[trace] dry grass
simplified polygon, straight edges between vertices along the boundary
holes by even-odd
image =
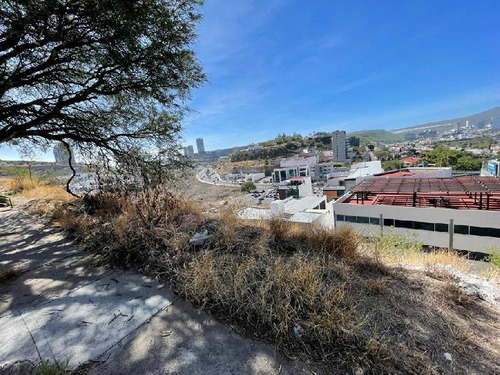
[[[61,208],[56,216],[60,225],[116,267],[132,267],[166,281],[180,294],[246,334],[271,342],[288,355],[321,364],[328,373],[350,373],[359,368],[366,374],[403,373],[420,374],[467,373],[481,367],[482,373],[492,373],[500,368],[500,361],[492,346],[478,352],[475,341],[458,343],[471,319],[471,310],[481,317],[480,322],[500,330],[498,322],[492,321],[472,297],[469,302],[452,285],[450,279],[427,278],[426,274],[388,268],[383,264],[386,259],[399,260],[418,250],[396,238],[377,244],[376,252],[360,245],[360,237],[352,230],[342,229],[332,232],[315,228],[304,229],[280,218],[256,225],[249,225],[235,218],[231,210],[225,211],[216,219],[207,219],[201,216],[196,206],[161,189],[154,189],[134,197],[114,194],[100,194],[88,197],[78,205]],[[189,238],[199,230],[208,230],[212,237],[200,245],[189,245]],[[442,357],[442,350],[455,347],[457,351],[453,369]],[[449,255],[442,254],[432,258],[425,258],[429,265],[438,260],[445,261]],[[442,293],[453,303],[443,303]],[[481,336],[482,344],[492,339]],[[468,358],[471,352],[475,354],[474,362]],[[416,346],[428,348],[421,352]]]
[[[460,305],[466,307],[470,305],[472,301],[472,300],[471,296],[467,295],[455,282],[448,282],[445,286],[444,290],[449,299],[455,303],[455,304]]]
[[[339,228],[334,231],[329,230],[322,227],[313,227],[304,230],[310,247],[316,251],[329,254],[336,254],[346,259],[355,260],[359,257],[358,249],[361,243],[361,238],[353,229],[346,227]]]
[[[26,175],[21,175],[19,176],[6,178],[2,179],[2,187],[7,191],[15,194],[19,197],[23,199],[38,200],[36,209],[37,213],[44,214],[50,213],[54,210],[57,203],[74,201],[74,197],[67,193],[61,184],[53,180],[45,178],[39,175],[35,175],[31,177]]]
[[[382,263],[390,265],[402,265],[411,267],[424,268],[438,276],[449,277],[448,273],[441,268],[444,266],[451,266],[464,273],[474,273],[482,277],[493,279],[500,279],[500,269],[493,266],[489,267],[482,267],[478,269],[472,269],[471,263],[468,257],[457,252],[446,249],[441,249],[429,251],[424,251],[423,246],[410,236],[396,235],[392,233],[386,233],[382,239],[378,238],[373,238],[369,241],[362,244],[362,253],[377,259]]]

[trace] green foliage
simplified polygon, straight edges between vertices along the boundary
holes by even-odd
[[[127,0],[33,1],[13,0],[2,3],[0,22],[0,58],[2,69],[2,82],[10,82],[0,86],[0,142],[17,142],[28,143],[30,147],[50,146],[55,141],[66,142],[81,154],[106,166],[132,161],[141,164],[157,164],[168,171],[183,163],[179,151],[179,134],[183,117],[186,112],[191,89],[200,86],[206,79],[192,46],[197,37],[196,26],[201,17],[200,10],[201,0],[166,1],[162,0]]]
[[[482,159],[470,156],[461,156],[459,159],[458,157],[455,167],[458,170],[476,171],[481,169],[482,163]]]
[[[354,136],[360,138],[360,143],[395,143],[403,140],[403,136],[399,134],[395,134],[391,132],[384,130],[380,130],[374,129],[376,130],[367,130],[350,133],[348,133],[347,137]]]
[[[374,151],[375,158],[376,156],[378,160],[386,161],[390,159],[391,155],[391,153],[387,150],[376,150],[378,151]]]
[[[394,159],[392,160],[388,160],[382,161],[382,168],[386,171],[396,170],[400,169],[403,163],[401,159]]]
[[[478,137],[476,138],[459,140],[443,141],[439,142],[440,145],[452,146],[460,148],[475,148],[488,150],[491,146],[498,143],[496,139],[488,137]]]
[[[33,375],[62,375],[66,374],[68,365],[68,362],[64,363],[57,361],[52,362],[48,360],[44,361],[42,361],[35,369],[33,373]]]
[[[5,166],[0,168],[0,175],[16,177],[21,177],[30,175],[29,174],[29,168],[27,167],[6,166]]]
[[[49,168],[47,168],[41,171],[34,171],[27,167],[14,167],[9,166],[0,168],[0,175],[2,175],[19,178],[32,178],[33,180],[42,181],[47,184],[56,185],[61,184],[62,171]]]
[[[294,151],[290,149],[283,145],[282,146],[266,147],[254,150],[244,151],[235,151],[231,156],[231,161],[234,162],[248,160],[260,160],[271,159],[279,157],[284,157],[288,156],[293,155]]]
[[[256,189],[256,185],[252,182],[251,181],[249,182],[245,182],[239,186],[242,192],[250,192],[255,190]]]
[[[267,147],[285,144],[294,142],[299,144],[302,143],[303,138],[300,134],[294,133],[291,135],[287,135],[284,133],[280,134],[277,134],[279,135],[275,138],[271,140],[262,143],[263,146],[269,146]]]
[[[426,154],[425,158],[430,164],[434,164],[438,167],[452,167],[458,170],[479,170],[481,167],[482,159],[474,154],[464,151],[449,148],[449,147],[439,144],[431,151]]]
[[[496,268],[500,268],[500,249],[490,249],[491,253],[492,254],[489,254],[487,258],[486,258],[488,262]]]
[[[402,235],[394,234],[393,230],[389,229],[385,231],[383,238],[379,239],[378,246],[379,251],[383,253],[397,254],[401,254],[413,252],[417,252],[422,251],[423,247],[423,243],[416,240],[415,235]]]

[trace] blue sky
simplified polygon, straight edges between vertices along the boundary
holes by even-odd
[[[340,129],[351,131],[378,128],[390,129],[470,114],[500,105],[500,31],[498,27],[499,1],[427,0],[412,1],[356,0],[345,1],[325,0],[302,1],[294,0],[206,0],[202,11],[204,16],[199,28],[199,39],[195,48],[210,81],[194,93],[190,105],[195,112],[186,118],[183,134],[186,144],[195,144],[195,138],[202,137],[208,150],[246,144],[266,140],[282,132],[308,134],[314,131],[329,131]],[[0,158],[11,158],[16,154],[0,146]]]
[[[263,141],[282,132],[308,134],[313,131],[330,131],[341,128],[350,131],[374,128],[389,129],[474,113],[500,105],[500,31],[498,27],[499,1],[409,1],[357,0],[345,1],[323,0],[306,1],[284,0],[206,0],[197,51],[211,82],[194,92],[191,106],[199,112],[186,122],[184,134],[187,144],[194,144],[195,137],[204,137],[206,150]]]

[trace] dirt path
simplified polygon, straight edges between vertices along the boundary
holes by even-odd
[[[36,363],[41,359],[68,360],[71,368],[84,364],[85,373],[95,374],[310,374],[308,368],[300,363],[290,362],[277,355],[271,346],[243,338],[177,297],[171,290],[143,276],[129,272],[113,271],[98,266],[92,256],[81,251],[52,228],[40,224],[39,219],[20,208],[15,209],[0,209],[0,270],[15,270],[21,272],[13,280],[0,283],[0,336],[3,342],[0,346],[0,374],[12,373],[14,362],[25,360]]]

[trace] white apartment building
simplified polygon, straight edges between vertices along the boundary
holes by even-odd
[[[333,132],[332,139],[333,162],[345,162],[347,159],[347,145],[346,132],[342,130],[342,131],[336,130],[338,131]]]

